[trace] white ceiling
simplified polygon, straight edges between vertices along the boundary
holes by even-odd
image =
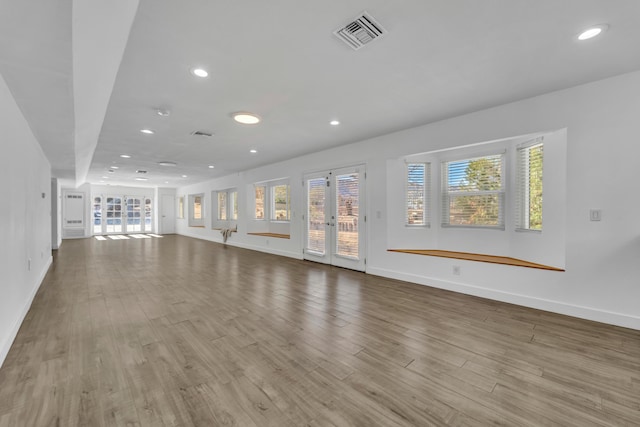
[[[640,0],[389,0],[304,2],[294,0],[186,1],[164,0],[0,0],[0,72],[51,162],[54,175],[77,183],[105,181],[117,185],[173,187],[200,181],[461,114],[640,69]],[[355,52],[334,37],[332,32],[366,10],[387,30],[387,35]],[[602,37],[579,43],[575,37],[582,28],[606,22],[611,26]],[[252,127],[235,123],[229,114],[242,110],[256,112],[264,121]],[[192,66],[206,67],[211,76],[199,80],[188,72]],[[138,169],[148,170],[146,182],[134,181]],[[211,138],[190,136],[197,129],[215,133]],[[158,161],[177,161],[178,167],[159,167]],[[160,107],[171,111],[168,117],[159,117],[154,111]],[[142,128],[154,129],[155,135],[140,134]],[[329,126],[331,119],[341,120],[341,126]],[[120,167],[113,173],[106,172],[112,164]],[[120,159],[119,154],[130,154],[132,159]]]

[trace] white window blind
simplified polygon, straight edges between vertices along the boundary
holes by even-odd
[[[238,218],[238,192],[236,191],[230,191],[229,194],[231,200],[230,201],[230,215],[232,220],[237,220]]]
[[[495,228],[504,229],[504,154],[495,154],[486,156],[446,162],[442,163],[442,226],[461,226]]]
[[[516,213],[516,228],[519,230],[531,230],[542,231],[543,189],[543,142],[541,137],[521,145],[517,149],[517,175],[516,190],[517,194]]]
[[[405,194],[406,206],[405,224],[411,226],[429,226],[430,222],[429,191],[430,163],[407,163],[406,168],[406,185]]]
[[[227,201],[227,192],[225,191],[219,191],[217,195],[218,203],[218,220],[227,220],[228,216],[227,215],[228,210]]]

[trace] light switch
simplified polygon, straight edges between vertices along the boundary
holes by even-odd
[[[593,221],[601,221],[602,215],[602,211],[599,209],[591,209],[590,212],[590,220]]]

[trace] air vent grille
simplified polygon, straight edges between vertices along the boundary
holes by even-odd
[[[212,137],[213,135],[213,133],[205,131],[199,130],[201,131],[195,131],[191,133],[191,135],[196,136],[208,137]]]
[[[386,30],[372,17],[367,12],[363,12],[363,14],[357,17],[351,22],[333,32],[337,37],[354,50],[357,50],[386,34]]]

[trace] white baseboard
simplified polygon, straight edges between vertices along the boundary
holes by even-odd
[[[43,281],[53,261],[53,257],[50,256],[31,292],[21,310],[4,342],[0,344],[0,366],[1,368],[24,320]]]
[[[561,302],[489,289],[462,283],[452,282],[393,270],[376,268],[368,268],[366,273],[370,274],[409,282],[432,287],[485,298],[556,313],[632,329],[640,330],[640,317],[607,311],[593,308],[574,305]]]

